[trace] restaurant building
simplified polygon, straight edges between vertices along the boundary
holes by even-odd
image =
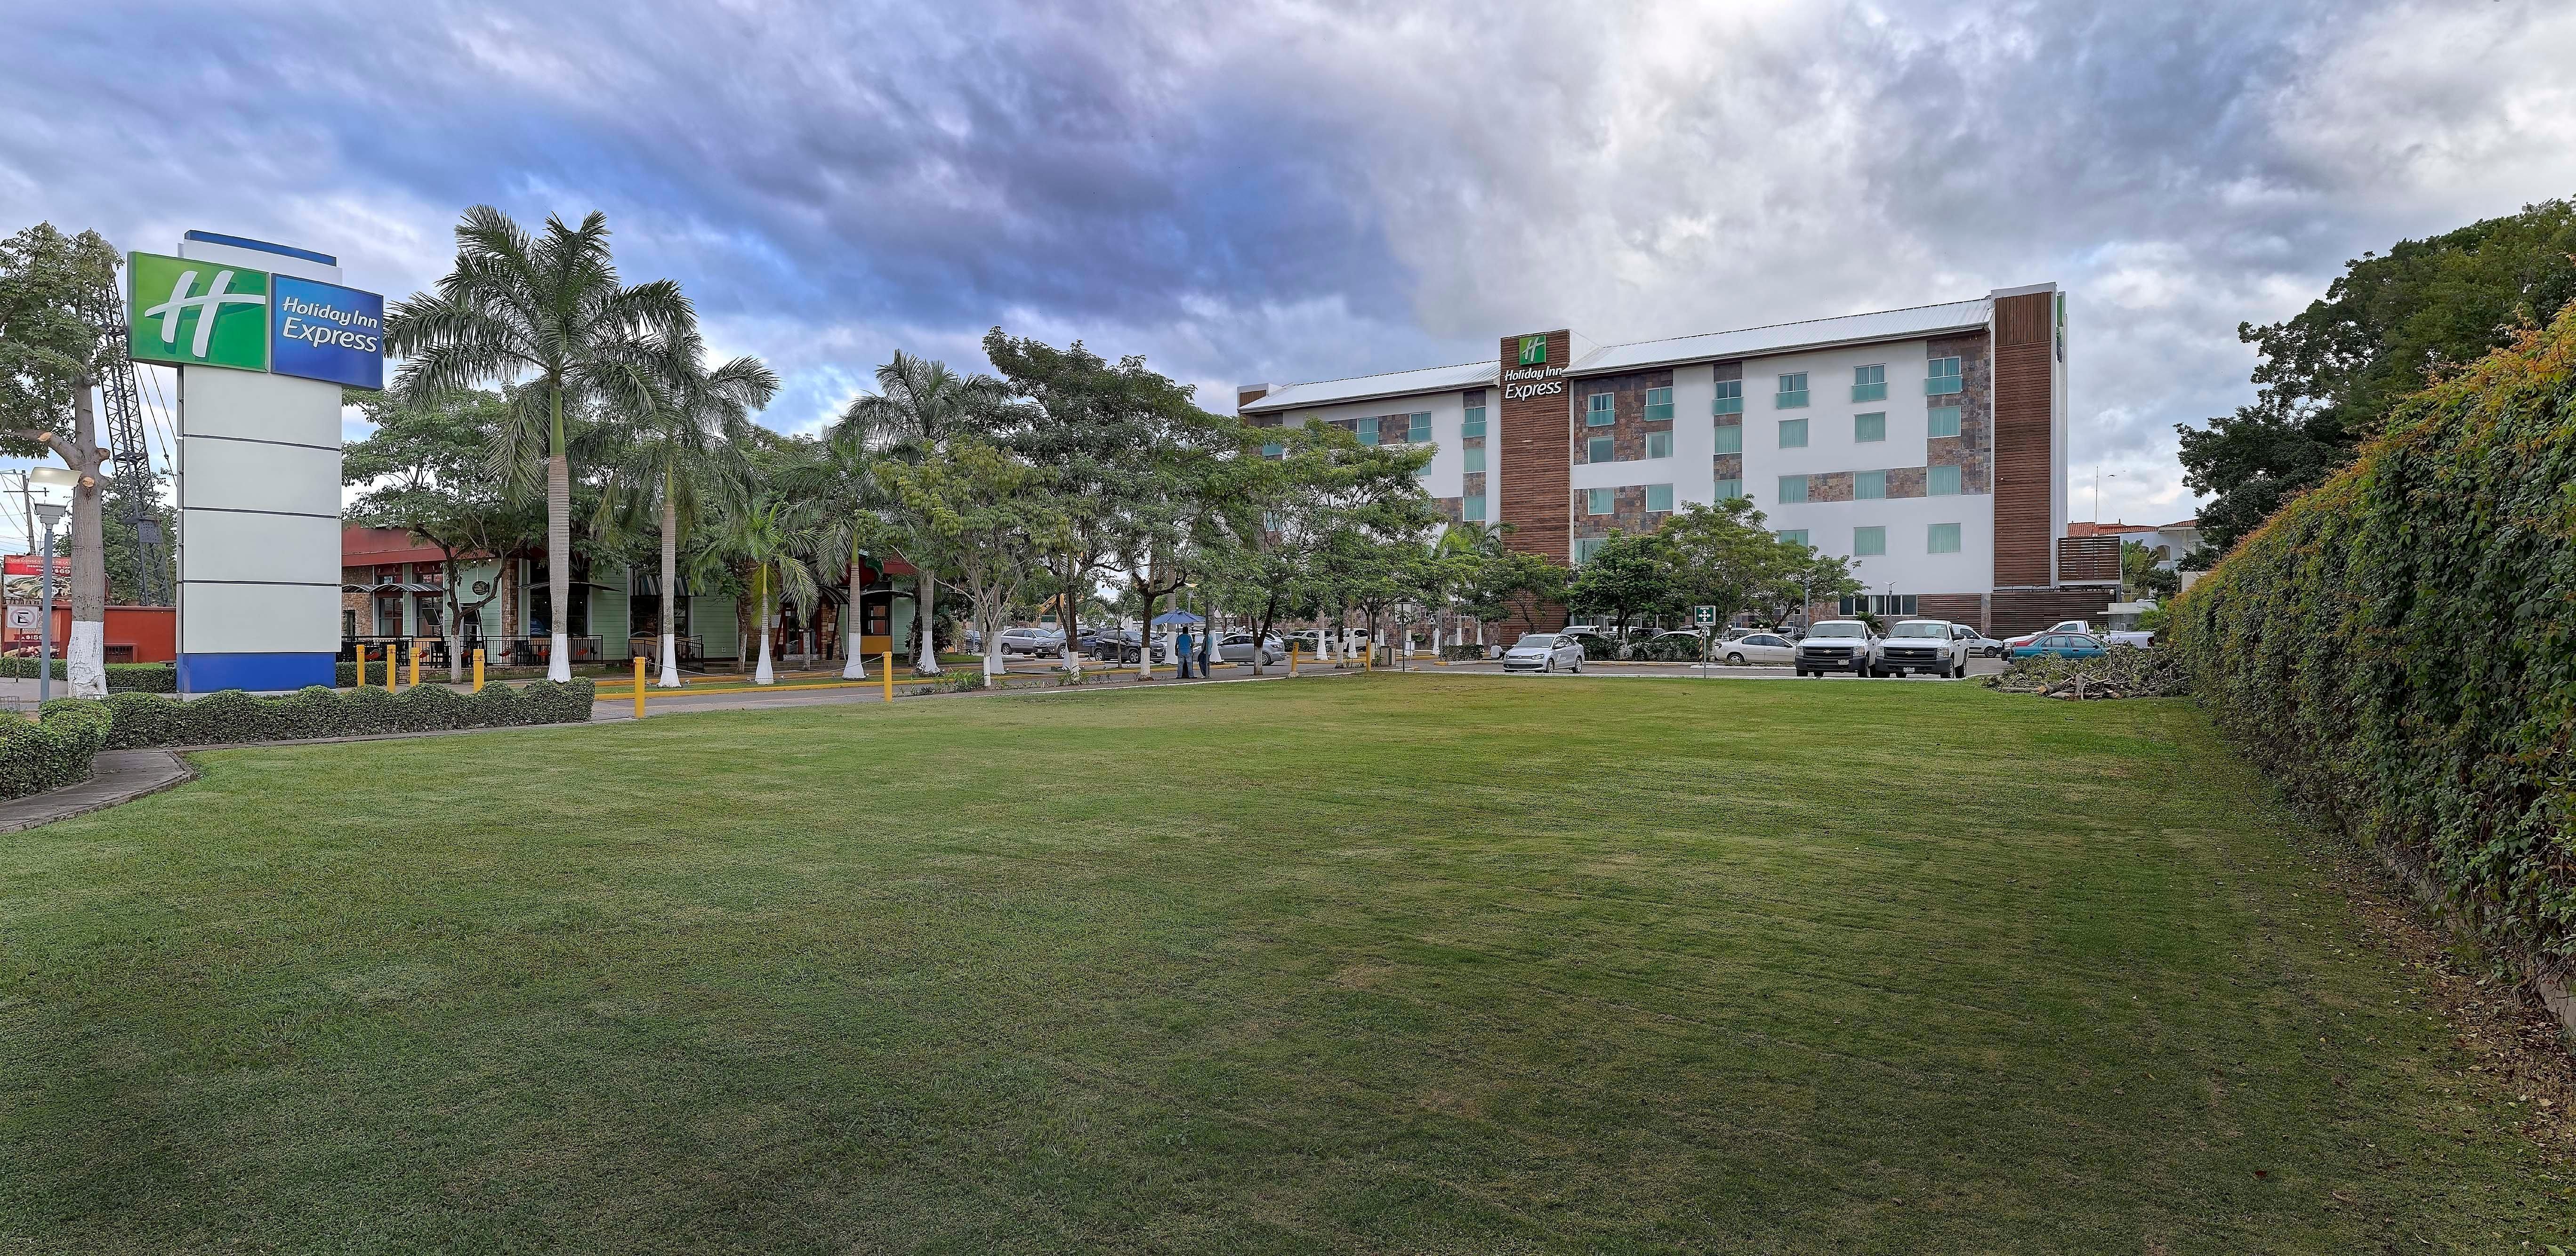
[[[1423,483],[1452,521],[1510,524],[1509,546],[1577,566],[1613,531],[1650,532],[1683,504],[1749,497],[1780,535],[1847,557],[1869,592],[1858,604],[1880,614],[1940,616],[2004,633],[2101,611],[2118,592],[2118,539],[2068,536],[2066,488],[2067,348],[2064,296],[2052,282],[1933,305],[1604,347],[1566,328],[1501,336],[1494,360],[1319,382],[1240,387],[1238,413],[1257,427],[1321,422],[1353,431],[1363,443],[1429,445],[1434,453]],[[1538,627],[1562,626],[1561,609]]]

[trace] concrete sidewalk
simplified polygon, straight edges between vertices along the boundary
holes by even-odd
[[[113,806],[193,780],[197,774],[178,754],[166,749],[103,751],[93,759],[93,775],[89,780],[42,793],[0,803],[0,833],[15,832]]]

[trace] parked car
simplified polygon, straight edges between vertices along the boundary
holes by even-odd
[[[2108,653],[2109,646],[2098,637],[2088,634],[2068,632],[2042,634],[2010,648],[2014,658],[2037,657],[2084,658],[2100,657]]]
[[[1620,657],[1621,651],[1615,637],[1606,630],[1596,630],[1588,628],[1567,628],[1554,635],[1561,637],[1583,650],[1587,657],[1596,660],[1614,660]]]
[[[1795,662],[1796,647],[1788,638],[1773,631],[1751,630],[1741,637],[1720,643],[1714,649],[1717,658],[1729,666],[1743,666],[1751,664],[1783,664]]]
[[[2002,658],[2007,648],[2004,642],[1986,636],[1972,625],[1954,624],[1967,638],[1971,656]]]
[[[1132,664],[1139,662],[1144,640],[1137,631],[1132,629],[1110,630],[1096,638],[1091,651],[1092,657],[1105,662]],[[1152,658],[1155,663],[1168,662],[1169,650],[1162,640],[1156,639],[1152,644]]]
[[[1846,670],[1856,675],[1873,675],[1878,661],[1879,639],[1864,621],[1853,619],[1837,619],[1814,623],[1796,648],[1794,663],[1799,676]]]
[[[1878,674],[1901,677],[1909,672],[1928,673],[1950,678],[1966,677],[1969,654],[1968,635],[1958,626],[1947,621],[1905,620],[1893,626],[1881,644]]]
[[[2070,619],[2061,621],[2047,629],[2006,639],[2005,644],[2008,648],[2027,644],[2047,634],[2079,634],[2092,637],[2107,645],[2117,645],[2138,648],[2152,648],[2153,632],[2124,630],[2120,631],[2097,630],[2085,619]]]
[[[1055,654],[1062,648],[1062,634],[1054,630],[1034,627],[1014,627],[1002,631],[998,636],[1002,654]]]
[[[1254,661],[1257,652],[1260,664],[1267,665],[1284,661],[1287,656],[1287,646],[1276,636],[1263,638],[1256,653],[1254,638],[1250,633],[1236,633],[1221,637],[1216,646],[1218,657],[1227,663],[1242,663]]]
[[[1561,670],[1580,673],[1584,660],[1584,648],[1567,634],[1531,633],[1523,636],[1504,652],[1503,671],[1554,672]]]

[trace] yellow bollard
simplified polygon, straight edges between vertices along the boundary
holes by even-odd
[[[637,654],[633,659],[634,688],[633,693],[633,715],[637,720],[645,717],[646,662],[643,656]]]
[[[479,693],[484,684],[485,651],[478,647],[472,654],[472,691]]]
[[[1290,677],[1296,677],[1299,654],[1299,645],[1292,642],[1290,653],[1288,673]]]
[[[416,642],[409,659],[408,668],[407,687],[416,688],[420,682],[420,653]]]
[[[881,671],[883,679],[883,700],[889,704],[894,700],[893,683],[893,656],[890,650],[883,653]]]
[[[366,645],[360,644],[355,646],[356,670],[355,687],[365,688],[367,683],[368,653]]]
[[[399,644],[389,643],[385,663],[385,690],[389,693],[398,692],[398,681],[397,660],[400,649]]]

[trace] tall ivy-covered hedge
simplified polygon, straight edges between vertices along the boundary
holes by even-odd
[[[2576,363],[2576,309],[2543,330],[2404,404],[2353,466],[2276,514],[2176,603],[2170,633],[2219,723],[2294,793],[2394,860],[2431,878],[2490,944],[2502,943],[2564,973],[2576,959],[2576,749]]]

